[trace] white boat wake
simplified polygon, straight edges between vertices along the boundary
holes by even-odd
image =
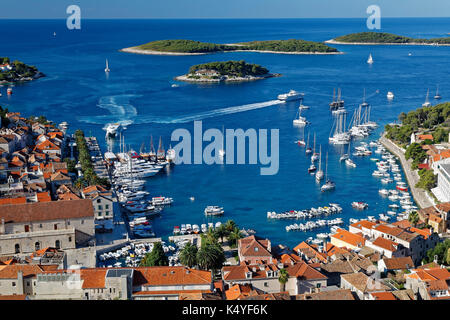
[[[135,107],[128,101],[136,95],[121,95],[119,96],[107,96],[101,98],[97,106],[107,110],[111,113],[110,115],[90,116],[85,116],[79,117],[79,120],[87,123],[96,124],[120,123],[121,125],[126,126],[134,123],[135,124],[160,123],[165,124],[186,123],[203,119],[242,112],[264,108],[284,103],[283,101],[278,100],[274,100],[238,106],[216,109],[189,115],[181,115],[178,117],[164,117],[149,115],[139,115]]]
[[[224,108],[212,110],[190,115],[186,115],[174,118],[170,117],[163,117],[143,116],[136,119],[135,123],[147,123],[151,122],[156,123],[165,123],[169,124],[176,123],[184,123],[201,120],[208,118],[231,114],[253,110],[264,108],[284,103],[279,100],[273,100],[269,101],[238,106]]]

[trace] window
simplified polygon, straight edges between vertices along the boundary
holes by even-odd
[[[101,203],[101,199],[97,199],[97,203]]]
[[[98,210],[102,210],[103,209],[101,204],[100,206],[99,204],[98,209]]]
[[[84,220],[81,220],[81,224],[84,224]]]
[[[12,286],[15,287],[16,286],[16,282],[12,282]]]
[[[35,251],[41,250],[40,249],[40,244],[41,243],[37,242],[35,244]]]
[[[264,287],[268,287],[268,285],[269,287],[268,282],[264,282]]]
[[[25,232],[29,232],[30,231],[29,226],[30,225],[25,225],[24,228]]]
[[[55,243],[55,247],[56,249],[60,249],[60,240],[56,240]]]
[[[101,217],[102,216],[102,212],[98,212],[98,216]]]
[[[57,224],[54,224],[54,230],[57,230]]]
[[[69,219],[67,222],[67,225],[70,225],[71,223]]]
[[[321,283],[317,283],[316,286],[316,288],[320,288],[321,287]]]
[[[72,237],[70,236],[69,235],[68,241],[71,242],[72,241]]]
[[[40,223],[39,228],[42,228],[44,226],[41,224]]]
[[[107,216],[109,216],[109,211],[106,211],[105,214]]]
[[[20,253],[20,245],[19,244],[15,244],[15,253]]]
[[[105,206],[105,209],[109,209],[109,205],[107,203]]]

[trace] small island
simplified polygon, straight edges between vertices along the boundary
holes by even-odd
[[[442,46],[446,46],[450,45],[450,37],[436,38],[427,39],[423,38],[414,38],[397,35],[389,33],[375,32],[363,32],[359,33],[355,33],[342,36],[324,42],[331,44],[342,44],[365,45],[425,45]]]
[[[175,77],[175,80],[181,81],[210,83],[227,82],[239,82],[259,80],[273,77],[282,76],[279,74],[273,74],[269,73],[269,70],[259,65],[246,63],[246,62],[242,60],[240,61],[235,61],[213,62],[191,66],[187,74],[181,76]]]
[[[338,50],[322,43],[295,39],[277,40],[257,41],[245,42],[233,44],[218,44],[188,40],[160,40],[133,47],[122,49],[119,51],[131,53],[157,55],[199,55],[224,52],[231,52],[244,51],[270,53],[287,54],[341,54]]]
[[[16,60],[12,62],[10,60],[8,57],[0,57],[0,84],[5,84],[9,83],[25,81],[29,81],[45,76],[44,74],[39,71],[35,66],[30,66],[20,61]]]

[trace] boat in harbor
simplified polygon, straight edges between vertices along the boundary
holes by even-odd
[[[294,90],[291,90],[287,93],[278,95],[278,100],[284,101],[286,102],[291,101],[302,100],[304,95],[304,94]]]
[[[106,63],[105,72],[108,73],[110,72],[109,66],[108,59],[106,59]]]
[[[326,165],[325,178],[326,182],[323,186],[322,184],[321,191],[323,192],[335,189],[335,183],[330,179],[328,179],[328,153],[327,151],[326,158]]]
[[[315,145],[316,147],[316,133],[314,132],[313,148],[312,152],[311,161],[313,163],[319,159],[319,155],[320,154],[316,153]]]
[[[313,174],[314,174],[317,169],[315,165],[313,164],[315,163],[311,163],[311,164],[308,169],[308,173]]]
[[[204,211],[205,215],[208,216],[215,216],[222,215],[224,214],[224,210],[223,207],[215,206],[207,206]]]
[[[390,100],[394,99],[394,93],[390,91],[387,93],[387,99]]]
[[[315,178],[317,182],[319,182],[323,179],[324,175],[324,172],[322,171],[321,164],[321,146],[320,144],[319,159],[319,166],[318,170],[315,175]]]
[[[297,126],[304,126],[308,124],[308,122],[305,117],[302,117],[301,114],[301,109],[299,108],[295,119],[293,120],[293,124]]]
[[[424,103],[423,102],[422,107],[430,107],[431,105],[431,103],[429,101],[429,88],[427,91],[426,99]]]
[[[351,137],[349,133],[345,131],[346,123],[346,114],[340,114],[335,117],[330,133],[329,142],[336,145],[347,144],[348,144],[351,138]]]
[[[363,210],[368,208],[368,204],[363,202],[352,202],[352,204],[351,204],[354,209]]]
[[[114,136],[116,135],[118,130],[120,127],[120,123],[110,123],[103,129],[106,131],[106,135],[109,136]]]
[[[436,93],[434,97],[435,100],[439,100],[443,98],[442,97],[439,93],[439,85],[437,85]]]
[[[310,154],[312,153],[312,149],[309,144],[309,141],[310,133],[308,132],[307,142],[305,152],[306,154]]]
[[[336,91],[334,87],[333,92],[333,101],[329,104],[330,108],[330,111],[332,111],[336,110],[340,108],[344,108],[344,100],[341,99],[341,90],[342,89],[338,88],[338,95],[336,100]]]
[[[12,95],[13,91],[11,87],[7,88],[7,95]]]

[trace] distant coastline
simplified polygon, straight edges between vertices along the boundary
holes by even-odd
[[[343,54],[335,48],[330,47],[323,43],[296,39],[288,40],[275,40],[255,41],[227,44],[222,44],[208,43],[190,40],[158,40],[137,46],[120,49],[119,51],[129,53],[152,55],[166,55],[173,56],[196,55],[201,55],[228,52],[252,52],[278,54],[292,54],[296,55],[301,54],[311,55],[322,54]]]
[[[450,44],[427,43],[389,43],[369,42],[346,42],[336,41],[335,39],[331,39],[324,42],[329,44],[348,45],[400,45],[421,46],[450,46]]]

